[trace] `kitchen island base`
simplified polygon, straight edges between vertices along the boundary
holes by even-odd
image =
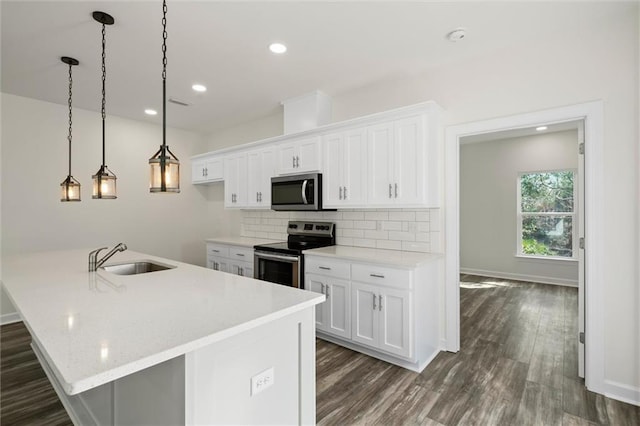
[[[37,340],[33,339],[32,347],[75,425],[133,425],[148,424],[159,425],[234,424],[315,424],[315,313],[313,307],[294,313],[116,380],[75,395],[66,394],[39,348]]]

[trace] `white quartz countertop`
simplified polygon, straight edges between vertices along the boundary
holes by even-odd
[[[427,253],[391,250],[368,248],[335,245],[316,249],[306,250],[302,253],[306,255],[313,255],[336,258],[354,261],[360,261],[396,267],[409,268],[414,268],[442,258],[443,254],[433,253]]]
[[[128,250],[117,254],[108,261],[106,265],[135,260],[151,260],[177,267],[169,270],[126,276],[117,275],[102,270],[92,273],[87,272],[89,249],[36,253],[4,258],[2,280],[8,294],[32,335],[38,341],[46,359],[68,394],[73,395],[133,373],[317,304],[324,300],[324,295],[212,270]]]
[[[233,236],[228,236],[224,237],[214,237],[208,238],[204,241],[211,243],[216,243],[233,245],[247,247],[252,248],[256,245],[263,244],[267,244],[280,242],[283,240],[274,240],[268,239],[247,237]]]

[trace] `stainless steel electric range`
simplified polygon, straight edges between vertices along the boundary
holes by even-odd
[[[304,285],[304,257],[301,251],[309,249],[335,245],[335,224],[330,222],[300,221],[290,221],[287,228],[288,240],[284,242],[260,245],[254,246],[254,278],[303,289]]]

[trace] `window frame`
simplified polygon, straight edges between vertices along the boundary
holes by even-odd
[[[579,239],[578,213],[576,210],[578,206],[578,187],[577,182],[578,176],[578,172],[577,168],[564,168],[558,169],[527,171],[518,172],[516,183],[517,191],[516,204],[516,225],[517,229],[516,242],[516,257],[531,259],[558,260],[570,261],[578,259]],[[522,208],[521,179],[523,175],[549,173],[558,173],[561,172],[571,172],[573,175],[573,212],[523,212]],[[570,216],[572,220],[572,256],[535,255],[523,253],[522,246],[522,230],[523,218],[527,216]]]

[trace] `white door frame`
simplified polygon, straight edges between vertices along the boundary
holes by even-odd
[[[602,262],[604,235],[603,217],[604,209],[602,202],[604,194],[603,177],[603,101],[595,101],[586,103],[511,116],[451,126],[447,127],[445,133],[445,217],[445,333],[446,351],[457,352],[460,348],[460,306],[459,273],[460,269],[459,190],[460,138],[467,136],[513,129],[533,127],[537,125],[580,120],[584,120],[585,152],[585,201],[584,206],[585,234],[585,383],[588,389],[600,393],[605,394],[604,369],[604,315],[602,304],[604,298]]]

